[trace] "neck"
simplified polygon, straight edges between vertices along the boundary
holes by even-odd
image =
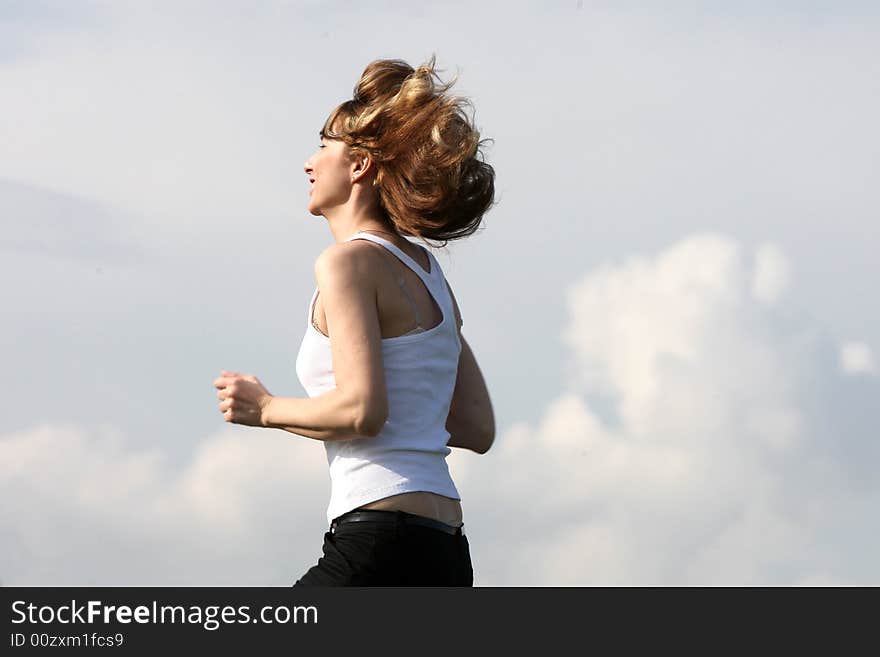
[[[340,243],[358,232],[366,230],[375,231],[383,231],[387,233],[397,234],[377,206],[367,207],[363,206],[357,207],[346,204],[324,214],[334,238],[335,242]]]

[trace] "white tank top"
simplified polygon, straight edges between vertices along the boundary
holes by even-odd
[[[328,523],[340,515],[367,503],[404,492],[427,491],[455,499],[461,499],[447,468],[446,457],[452,450],[446,445],[450,435],[445,426],[455,385],[461,345],[452,302],[443,273],[435,257],[427,250],[431,271],[427,272],[393,243],[372,234],[359,232],[345,240],[366,239],[386,248],[419,276],[442,311],[443,320],[435,327],[381,340],[388,401],[388,419],[377,436],[324,442],[329,465],[331,496],[327,511]],[[335,388],[330,342],[312,323],[313,307],[318,294],[317,287],[309,305],[306,330],[296,360],[296,374],[309,397],[315,397]]]

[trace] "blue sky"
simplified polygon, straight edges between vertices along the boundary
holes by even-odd
[[[436,254],[460,302],[465,329],[490,385],[499,425],[495,447],[485,456],[454,452],[449,461],[461,492],[478,584],[878,583],[877,407],[880,312],[876,303],[880,88],[877,11],[869,3],[738,3],[675,3],[584,3],[558,3],[204,3],[5,3],[0,6],[0,261],[6,421],[0,435],[0,495],[25,503],[3,506],[0,581],[11,584],[274,584],[291,582],[318,557],[329,485],[322,445],[312,440],[222,424],[211,382],[222,368],[254,373],[277,395],[304,396],[293,369],[313,284],[313,259],[332,239],[323,219],[308,216],[302,164],[317,144],[317,129],[373,58],[397,56],[416,64],[436,52],[439,66],[460,75],[456,90],[471,97],[497,178],[498,202],[479,234]],[[529,532],[509,522],[527,511]]]

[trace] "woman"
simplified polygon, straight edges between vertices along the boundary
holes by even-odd
[[[454,446],[485,454],[494,440],[494,417],[488,391],[474,356],[462,334],[459,306],[433,254],[403,236],[446,241],[473,235],[494,199],[494,170],[481,159],[479,134],[463,111],[468,101],[446,94],[452,83],[441,84],[432,59],[416,70],[400,60],[377,60],[367,66],[351,98],[332,111],[320,133],[321,145],[303,167],[311,183],[309,212],[326,218],[335,241],[315,261],[317,286],[309,307],[307,326],[295,367],[309,399],[273,397],[255,377],[224,371],[215,383],[225,421],[282,429],[325,442],[330,469],[331,492],[322,557],[293,586],[370,585],[413,585],[472,586],[473,576],[468,542],[464,535],[460,497],[444,460]]]

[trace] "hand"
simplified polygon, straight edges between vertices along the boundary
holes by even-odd
[[[219,389],[217,397],[221,400],[219,407],[225,421],[245,425],[262,427],[267,426],[264,421],[263,414],[265,409],[273,397],[254,375],[243,375],[239,373],[223,370],[220,376],[214,382],[214,386]]]

